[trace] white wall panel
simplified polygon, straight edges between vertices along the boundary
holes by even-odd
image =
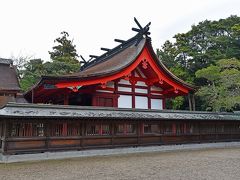
[[[118,87],[118,91],[127,92],[132,92],[132,88],[124,87]]]
[[[118,107],[121,108],[132,108],[132,96],[128,95],[120,95],[118,99]]]
[[[122,79],[119,81],[119,84],[124,84],[131,85],[131,83],[129,81]]]
[[[135,88],[135,92],[139,93],[143,93],[147,94],[148,90],[146,89]]]
[[[146,86],[144,87],[148,86],[144,83],[146,82],[141,81],[137,81],[136,85],[141,86]]]
[[[162,99],[151,99],[151,109],[155,109],[162,110],[163,108],[163,103]]]
[[[135,107],[137,108],[144,109],[148,109],[148,98],[147,97],[139,96],[135,96]]]

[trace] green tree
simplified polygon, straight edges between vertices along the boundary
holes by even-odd
[[[58,43],[57,45],[53,47],[53,51],[51,52],[49,51],[50,56],[53,61],[57,61],[71,63],[78,63],[77,56],[78,58],[77,50],[76,52],[76,47],[77,46],[73,45],[73,40],[70,40],[68,39],[69,35],[67,32],[63,31],[64,32],[61,32],[62,37],[59,37],[53,41],[56,43]]]
[[[179,65],[187,69],[189,74],[193,76],[197,70],[207,67],[211,64],[215,64],[218,60],[226,58],[240,58],[240,35],[240,17],[236,16],[231,16],[225,19],[221,19],[218,21],[212,21],[206,20],[201,22],[197,25],[193,25],[190,31],[186,33],[179,33],[174,36],[176,42],[172,43],[168,41],[165,42],[161,49],[157,49],[157,53],[162,61],[169,67],[173,67]]]
[[[58,44],[57,45],[53,47],[53,51],[51,52],[49,51],[50,56],[52,60],[52,64],[48,63],[47,62],[46,66],[48,70],[48,73],[52,75],[66,74],[76,72],[80,70],[80,64],[78,60],[77,61],[78,56],[75,45],[73,45],[73,40],[69,40],[69,34],[66,32],[64,30],[61,34],[62,36],[53,41]],[[47,67],[48,64],[49,67]]]
[[[22,90],[25,91],[27,90],[39,80],[41,76],[45,74],[45,72],[43,64],[43,60],[39,59],[33,59],[29,61],[26,61],[22,70],[21,71],[20,85]]]
[[[212,21],[206,20],[192,26],[191,30],[185,33],[179,33],[174,36],[175,42],[166,41],[161,49],[157,49],[157,54],[164,64],[173,72],[179,77],[187,82],[191,82],[198,86],[203,86],[207,84],[207,80],[204,78],[199,78],[194,75],[198,70],[209,67],[211,65],[216,65],[218,61],[222,59],[226,59],[235,58],[240,59],[240,17],[236,16],[230,16],[230,17],[216,21]],[[207,104],[203,105],[205,101],[199,98],[196,102],[196,106],[199,107],[198,110],[203,110]],[[186,108],[187,104],[186,98],[182,106]]]
[[[240,60],[234,58],[231,59],[224,59],[217,61],[216,65],[212,65],[208,67],[197,71],[195,76],[198,78],[203,78],[207,80],[206,85],[201,87],[197,94],[205,101],[203,109],[207,110],[222,111],[231,111],[239,107],[240,103]]]

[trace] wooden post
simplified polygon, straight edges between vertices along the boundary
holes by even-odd
[[[64,93],[64,105],[69,105],[69,97],[68,93]]]
[[[176,134],[176,125],[175,121],[172,125],[172,131],[175,136]]]
[[[8,144],[7,140],[8,136],[8,123],[6,119],[4,121],[3,133],[2,146],[3,154],[7,154],[8,148]]]
[[[147,91],[148,95],[147,94],[148,101],[148,109],[151,109],[151,86],[149,85],[147,90],[148,92]]]
[[[189,106],[189,110],[192,111],[193,109],[192,108],[191,95],[189,92],[188,96]]]
[[[141,128],[139,127],[141,127],[139,122],[137,122],[136,126],[137,124],[137,143],[139,146],[140,142],[140,136]]]
[[[47,151],[49,148],[49,139],[51,134],[50,131],[50,123],[47,119],[44,123],[44,127],[45,131],[44,133],[46,137],[45,142],[45,147]]]
[[[126,123],[124,123],[123,126],[124,130],[123,128],[123,134],[126,135],[127,133]]]
[[[132,82],[132,108],[135,108],[136,106],[135,93],[135,82]]]
[[[102,126],[104,125],[100,124],[99,125],[99,135],[102,135],[103,133],[103,131]]]
[[[86,135],[86,125],[83,121],[81,124],[81,137],[80,144],[81,148],[84,148],[84,139]]]
[[[114,133],[115,135],[114,128],[114,124],[112,121],[110,125],[112,126],[110,126],[111,140],[111,144],[113,147],[114,143]]]
[[[184,123],[184,134],[187,134],[187,125],[188,124]]]
[[[140,135],[141,137],[144,133],[144,122],[141,122],[140,125]]]
[[[67,136],[67,123],[65,123],[67,122],[63,123],[62,135],[65,136]]]
[[[192,106],[194,112],[196,109],[195,97],[193,93],[192,98]]]
[[[34,103],[34,89],[32,89],[32,103]]]

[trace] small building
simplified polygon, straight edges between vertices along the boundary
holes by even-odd
[[[106,52],[100,56],[92,56],[89,61],[84,60],[80,71],[73,74],[58,76],[45,76],[24,95],[29,104],[9,103],[0,110],[0,129],[1,141],[0,146],[3,154],[27,153],[66,150],[79,150],[93,148],[109,148],[127,146],[158,145],[167,144],[192,143],[226,141],[236,141],[240,139],[240,117],[238,113],[216,113],[188,111],[179,111],[165,110],[165,98],[173,98],[177,96],[191,96],[196,91],[196,87],[185,82],[174,75],[163,65],[154,52],[152,47],[149,29],[150,23],[143,27],[135,20],[139,28],[132,29],[138,32],[135,36],[125,41],[116,39],[120,44],[112,49],[100,48]],[[194,105],[194,101],[190,99],[190,104]]]
[[[6,59],[0,58],[0,107],[4,105],[8,102],[16,102],[16,98],[18,93],[20,92],[20,88],[18,80],[16,68],[13,64],[13,61],[10,59]]]

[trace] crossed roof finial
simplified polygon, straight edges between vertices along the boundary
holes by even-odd
[[[135,16],[134,19],[134,20],[137,25],[139,28],[140,29],[136,28],[132,28],[132,30],[138,32],[139,36],[139,37],[135,45],[137,46],[140,42],[144,34],[146,36],[150,35],[149,29],[150,29],[151,22],[150,22],[145,26],[143,28],[136,18]]]
[[[141,26],[141,25],[136,18],[135,16],[134,19],[134,20],[137,25],[139,28],[140,29],[134,28],[132,28],[132,30],[137,32],[143,35],[150,35],[149,29],[151,28],[149,27],[151,24],[151,22],[150,22],[144,27]]]

